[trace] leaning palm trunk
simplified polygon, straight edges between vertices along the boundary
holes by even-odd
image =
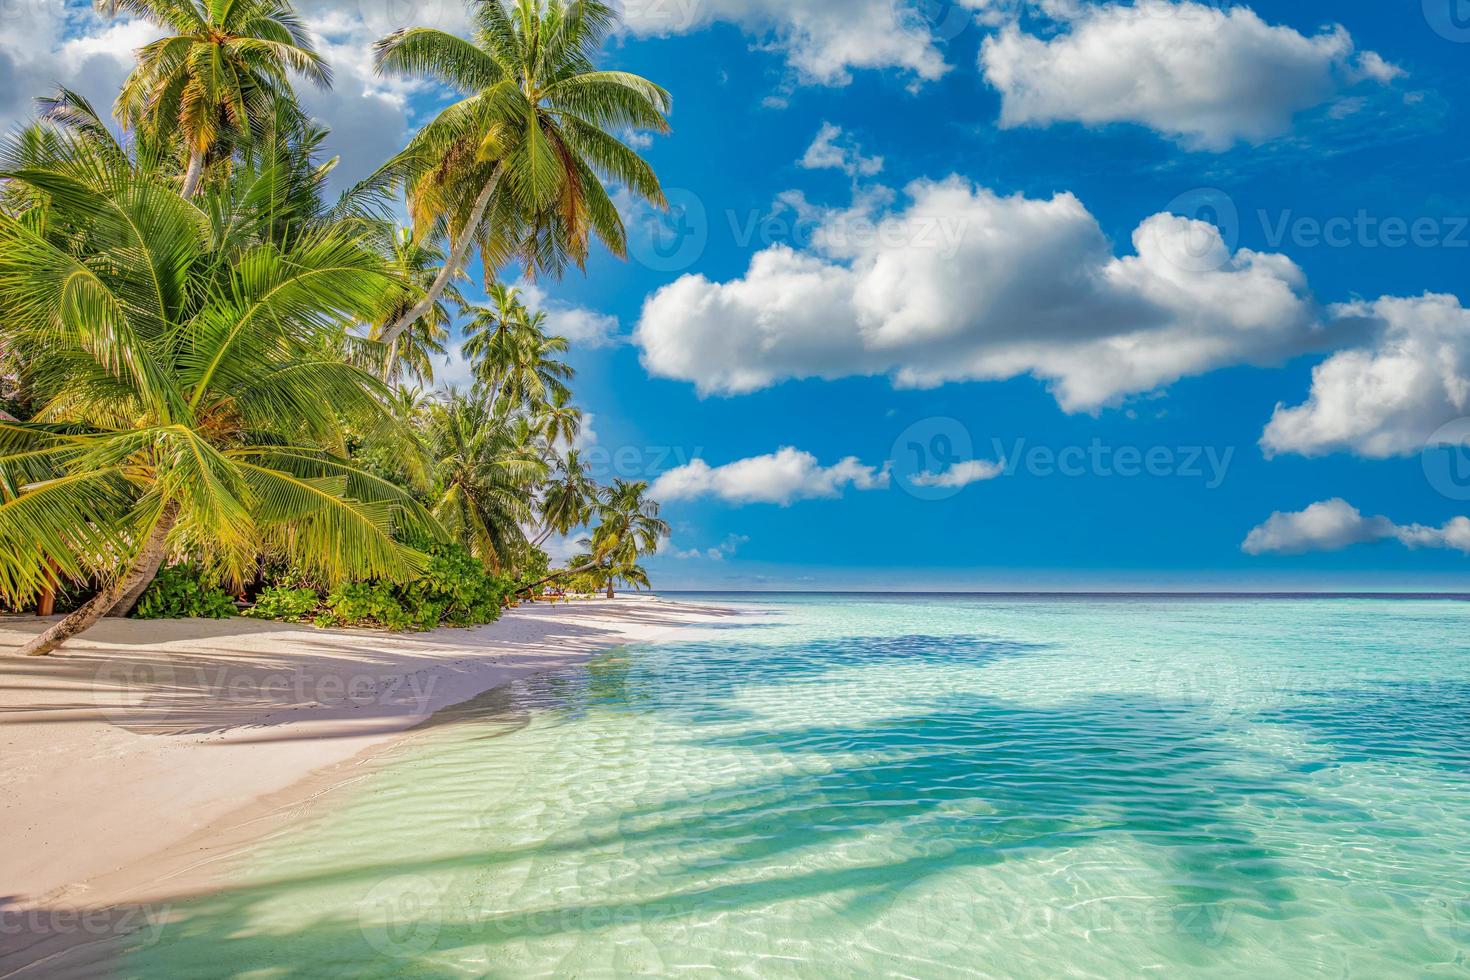
[[[429,313],[439,301],[449,284],[463,266],[476,236],[477,231],[485,217],[497,186],[499,176],[498,172],[490,179],[476,200],[459,238],[430,288],[423,298],[380,336],[379,341],[386,345],[391,345],[414,323]]]
[[[538,581],[527,586],[517,591],[516,595],[524,595],[532,592],[553,581],[587,572],[599,567],[600,563],[595,561],[576,568],[555,572]]]
[[[124,592],[118,600],[106,614],[109,618],[124,618],[130,615],[158,573],[167,556],[167,549],[161,549],[149,561],[137,583],[130,589]]]
[[[19,651],[21,656],[47,656],[67,640],[87,630],[117,605],[122,597],[141,587],[145,588],[152,578],[167,549],[167,538],[178,519],[179,505],[171,501],[164,509],[127,573],[101,591],[97,596],[38,636]]]
[[[181,195],[185,198],[192,198],[196,192],[201,180],[204,161],[204,152],[196,148],[191,151],[190,158],[181,191]]]

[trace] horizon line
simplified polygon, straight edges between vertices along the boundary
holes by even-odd
[[[1201,598],[1352,599],[1357,598],[1470,600],[1470,592],[1413,590],[1397,591],[1358,591],[1244,590],[1029,590],[1009,591],[975,590],[795,589],[653,589],[650,594],[687,595],[827,595],[844,596],[915,596],[1021,598],[1035,597],[1048,598],[1068,597],[1079,598]]]

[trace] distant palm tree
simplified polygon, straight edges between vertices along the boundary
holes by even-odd
[[[572,530],[590,523],[600,490],[588,474],[578,451],[572,448],[560,462],[544,491],[541,502],[542,532],[533,543],[539,547],[553,534],[568,535]]]
[[[508,421],[494,417],[484,399],[467,396],[451,390],[444,400],[428,408],[425,433],[438,475],[433,494],[432,513],[450,533],[466,544],[488,569],[500,569],[527,544],[523,528],[531,519],[531,496],[534,485],[546,475],[546,464],[538,446],[524,444]]]
[[[647,583],[638,562],[641,556],[654,554],[671,532],[670,526],[660,518],[660,505],[647,497],[648,483],[614,480],[613,484],[600,490],[594,509],[599,524],[587,543],[590,553],[573,560],[567,570],[553,574],[523,589],[521,593],[532,592],[554,579],[593,572],[604,573],[608,597],[613,598],[615,579]]]
[[[477,383],[494,409],[502,414],[519,410],[535,415],[559,398],[565,404],[571,394],[566,384],[576,372],[559,357],[570,348],[565,338],[548,336],[545,331],[546,318],[543,313],[532,313],[524,306],[516,290],[496,283],[490,290],[491,306],[469,307],[473,314],[465,329],[466,340],[461,351],[471,362]]]
[[[289,75],[294,71],[326,89],[331,83],[331,71],[315,50],[310,34],[288,0],[96,0],[97,9],[112,16],[122,11],[141,18],[164,30],[167,35],[138,49],[136,66],[123,85],[114,112],[127,127],[139,130],[160,149],[178,144],[188,158],[181,192],[186,199],[196,193],[208,158],[226,135],[248,143],[251,129],[274,114],[276,101],[292,92]]]
[[[583,424],[583,411],[572,403],[570,390],[564,387],[553,392],[551,397],[541,408],[538,418],[547,442],[549,446],[563,445],[569,447],[573,445],[581,433]]]
[[[121,167],[86,184],[65,173],[34,169],[0,175],[45,195],[45,221],[0,215],[0,347],[25,350],[30,381],[47,399],[35,419],[0,425],[0,597],[19,607],[50,588],[53,570],[74,581],[101,580],[97,596],[22,648],[25,654],[44,655],[138,595],[169,555],[184,550],[235,583],[244,579],[262,552],[283,554],[329,581],[358,575],[405,579],[423,567],[425,557],[394,538],[401,528],[432,537],[442,534],[432,517],[405,491],[347,460],[347,435],[392,425],[381,380],[323,353],[339,324],[369,315],[392,276],[379,253],[350,226],[311,220],[286,245],[271,240],[272,215],[233,196],[281,182],[264,174],[232,181],[201,209],[167,182]]]
[[[593,59],[616,22],[615,8],[601,0],[470,0],[473,42],[439,30],[416,28],[398,31],[377,43],[378,71],[434,80],[466,96],[441,112],[386,169],[407,183],[418,228],[445,228],[454,243],[443,271],[428,295],[383,334],[387,343],[430,309],[452,276],[462,269],[473,246],[479,246],[487,273],[517,256],[531,269],[559,273],[569,260],[583,266],[594,234],[619,258],[626,253],[626,228],[602,180],[611,180],[660,207],[665,199],[652,168],[609,130],[628,128],[665,132],[672,99],[664,89],[633,73],[596,70]]]
[[[455,310],[463,310],[467,305],[457,284],[451,281],[428,312],[419,318],[382,350],[384,380],[396,383],[408,376],[420,382],[432,385],[434,379],[433,366],[435,359],[445,354]],[[380,341],[385,331],[427,294],[444,263],[445,251],[440,245],[421,240],[411,229],[397,229],[388,245],[388,252],[400,283],[384,297],[384,308],[370,332],[370,339]]]

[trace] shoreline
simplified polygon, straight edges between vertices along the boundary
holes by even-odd
[[[228,841],[245,843],[263,836],[265,827],[369,773],[373,759],[431,725],[434,716],[522,678],[587,662],[596,654],[626,644],[651,643],[740,613],[734,608],[639,597],[521,606],[487,627],[416,634],[323,630],[243,619],[219,621],[107,621],[51,658],[22,659],[8,654],[44,623],[35,619],[0,620],[0,751],[7,760],[8,793],[0,808],[0,836],[8,843],[0,855],[0,913],[16,918],[34,910],[97,909],[178,891],[179,881]],[[21,965],[0,954],[0,973]]]

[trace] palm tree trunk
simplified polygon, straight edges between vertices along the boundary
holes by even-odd
[[[124,593],[106,614],[110,618],[125,618],[131,613],[156,576],[167,556],[167,549],[162,549],[150,562],[143,575],[135,586]]]
[[[47,656],[68,640],[92,627],[125,595],[142,583],[146,587],[167,549],[167,538],[178,518],[178,503],[170,502],[165,507],[128,572],[100,592],[97,596],[26,644],[18,653],[22,656]]]
[[[192,198],[196,192],[201,180],[205,153],[197,148],[192,150],[181,193],[184,198]]]
[[[609,580],[606,592],[606,598],[611,600],[615,598],[615,593],[614,584],[610,578]]]
[[[478,228],[483,221],[499,180],[499,170],[489,181],[475,202],[468,219],[441,270],[423,299],[386,330],[379,338],[380,343],[391,344],[415,322],[432,310],[453,278],[464,264]]]
[[[523,595],[531,592],[557,579],[583,573],[598,567],[599,563],[593,562],[574,569],[570,569],[554,573],[517,591],[516,595]]]

